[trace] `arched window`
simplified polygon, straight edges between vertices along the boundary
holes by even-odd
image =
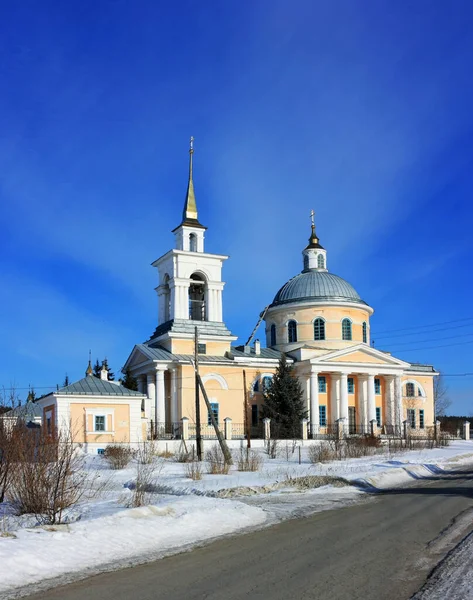
[[[264,392],[268,390],[272,382],[272,377],[270,376],[264,376],[262,379],[262,391]]]
[[[189,295],[189,319],[194,320],[203,321],[207,319],[206,310],[206,283],[203,277],[198,274],[192,274],[190,278]]]
[[[323,254],[319,254],[317,258],[317,264],[318,268],[322,268],[321,269],[325,268],[325,263]]]
[[[362,328],[363,343],[367,343],[367,323],[363,321]]]
[[[314,322],[314,340],[325,340],[325,323],[324,319],[320,318],[316,318]]]
[[[407,383],[406,384],[406,396],[409,397],[415,397],[415,384],[413,383],[409,382]]]
[[[297,325],[296,321],[292,320],[290,321],[289,321],[287,326],[288,328],[288,342],[290,343],[297,342]]]
[[[189,238],[189,248],[191,252],[197,252],[197,238],[195,234],[194,233],[190,233]]]
[[[272,324],[270,330],[270,346],[275,346],[276,344],[276,328],[275,324]]]
[[[350,320],[351,319],[345,318],[342,322],[342,340],[351,341],[352,339],[352,324]]]

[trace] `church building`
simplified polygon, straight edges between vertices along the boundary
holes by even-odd
[[[329,270],[329,257],[316,232],[313,218],[308,244],[302,249],[302,270],[281,287],[261,316],[265,324],[266,348],[257,340],[250,346],[233,346],[237,338],[226,326],[223,316],[223,290],[222,269],[228,255],[206,253],[205,248],[206,227],[201,224],[196,202],[193,179],[193,145],[191,139],[188,187],[181,222],[173,231],[175,238],[174,247],[151,264],[157,269],[158,324],[150,339],[134,347],[125,365],[137,380],[140,394],[144,397],[142,416],[149,431],[152,424],[159,437],[179,432],[180,419],[187,416],[191,428],[195,422],[194,336],[197,326],[199,369],[213,412],[220,424],[226,418],[232,419],[234,430],[242,434],[246,417],[250,426],[259,427],[263,388],[269,384],[283,352],[294,367],[303,389],[309,418],[309,437],[324,433],[327,427],[342,420],[348,434],[368,430],[371,422],[381,432],[387,432],[407,420],[411,428],[422,429],[434,423],[433,377],[437,374],[431,366],[409,363],[370,346],[370,319],[374,310],[356,291],[352,285]],[[212,430],[205,403],[202,398],[200,410],[204,429]]]

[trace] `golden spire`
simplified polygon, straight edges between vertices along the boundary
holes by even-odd
[[[183,224],[187,221],[194,221],[194,222],[198,220],[198,216],[195,197],[193,181],[193,156],[194,150],[193,146],[194,140],[193,136],[191,136],[190,141],[189,156],[190,154],[189,163],[189,178],[187,191],[185,204],[183,212]]]
[[[92,376],[93,374],[93,369],[91,363],[91,352],[89,349],[89,357],[88,366],[86,370],[86,376]]]
[[[319,239],[316,234],[315,229],[315,219],[314,221],[315,214],[313,208],[310,213],[311,221],[311,235],[309,239],[309,246],[307,247],[313,247],[317,245],[319,245]]]

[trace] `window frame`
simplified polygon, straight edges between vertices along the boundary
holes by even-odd
[[[258,424],[258,416],[259,418],[258,411],[258,404],[252,404],[251,407],[251,423],[252,427],[256,427]]]
[[[406,393],[406,397],[411,398],[415,398],[416,396],[415,391],[415,384],[412,382],[406,382],[406,390],[405,388]],[[412,393],[409,393],[410,390],[412,390]]]
[[[375,395],[381,395],[381,379],[379,378],[375,378],[374,381],[374,389]]]
[[[411,429],[416,429],[416,409],[414,408],[408,408],[407,411],[407,420],[409,425]]]
[[[107,415],[105,414],[94,414],[93,417],[93,432],[104,433],[107,431]],[[97,425],[97,420],[99,419],[103,419],[103,428],[98,428]]]
[[[382,408],[380,407],[375,407],[376,419],[376,423],[378,428],[381,428],[382,426]]]
[[[354,377],[348,377],[347,380],[347,388],[348,394],[354,394],[355,392],[355,384]]]
[[[313,333],[314,341],[323,341],[326,339],[325,326],[325,321],[326,320],[321,317],[316,317],[313,323],[313,329],[314,329]],[[316,331],[316,327],[317,329],[317,334]]]
[[[210,411],[208,411],[208,425],[212,426],[212,422],[210,414],[211,411],[213,414],[218,425],[219,423],[219,403],[216,401],[211,401],[210,404]],[[215,409],[216,406],[216,411]]]
[[[273,323],[270,328],[270,346],[275,346],[277,343],[276,329],[276,325]]]
[[[297,323],[294,319],[290,319],[287,324],[288,338],[288,343],[297,343],[298,339],[297,330]],[[290,339],[293,338],[295,339]]]
[[[261,377],[261,389],[263,393],[267,391],[271,385],[273,377],[269,375],[265,375]]]
[[[367,324],[365,320],[362,324],[362,333],[363,343],[368,343],[367,340]]]
[[[318,393],[327,393],[327,381],[326,376],[318,376]]]
[[[325,259],[322,253],[319,253],[317,257],[317,268],[321,269],[325,269]]]
[[[352,341],[353,339],[352,325],[352,321],[348,318],[347,317],[342,320],[341,326],[342,328],[342,341]]]
[[[328,426],[327,425],[327,409],[326,405],[319,405],[319,426],[324,427]]]
[[[424,409],[419,409],[419,429],[425,429],[425,416]]]

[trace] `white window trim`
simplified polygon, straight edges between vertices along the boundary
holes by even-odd
[[[113,435],[115,432],[114,409],[108,408],[93,408],[89,409],[86,409],[86,434],[95,435]],[[111,430],[107,431],[95,431],[95,416],[105,416],[107,425],[108,421],[107,417],[111,415]],[[92,417],[92,424],[93,430],[88,430],[89,416],[90,414]]]
[[[405,390],[407,384],[412,383],[410,384],[414,384],[415,390],[415,394],[417,391],[417,387],[421,392],[421,396],[416,395],[412,398],[417,398],[415,399],[421,398],[425,401],[427,396],[425,391],[423,387],[417,380],[413,379],[410,379],[402,381],[403,391]],[[409,396],[407,396],[403,394],[404,397],[408,397]]]

